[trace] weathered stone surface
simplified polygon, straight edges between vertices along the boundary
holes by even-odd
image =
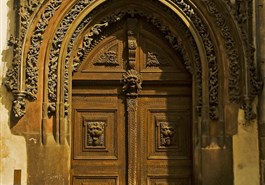
[[[6,88],[4,87],[2,83],[8,68],[11,64],[12,58],[12,50],[7,48],[7,44],[9,33],[12,29],[14,25],[8,25],[10,20],[12,23],[14,12],[10,10],[12,10],[12,1],[8,0],[1,0],[0,3],[1,10],[0,13],[0,24],[1,29],[0,40],[0,155],[1,153],[0,162],[0,184],[5,185],[13,184],[14,174],[14,170],[21,170],[21,175],[19,180],[21,183],[21,185],[27,185],[27,161],[26,144],[24,136],[16,136],[12,134],[10,127],[10,116],[12,104],[12,98],[11,94],[7,92]]]

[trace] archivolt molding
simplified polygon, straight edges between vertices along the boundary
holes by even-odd
[[[210,14],[212,14],[218,28],[223,38],[227,56],[229,60],[229,95],[230,101],[238,103],[243,99],[241,84],[238,83],[242,77],[244,72],[240,70],[246,70],[244,96],[247,103],[243,106],[246,110],[246,119],[249,120],[254,118],[253,114],[249,112],[249,107],[254,96],[259,92],[261,84],[258,79],[254,62],[251,27],[246,27],[245,21],[251,19],[251,13],[252,0],[246,1],[237,0],[235,7],[236,17],[242,32],[242,37],[238,37],[237,41],[233,40],[232,31],[237,27],[227,23],[221,9],[214,1],[208,0],[203,0]],[[48,2],[46,8],[42,14],[32,34],[28,36],[30,40],[30,47],[24,60],[22,56],[26,50],[23,44],[29,27],[31,27],[34,11],[39,6],[40,8],[43,4],[34,0],[30,0],[21,2],[18,10],[20,17],[19,35],[10,39],[10,45],[14,46],[14,58],[12,68],[8,70],[6,81],[5,83],[8,89],[14,93],[15,97],[15,102],[26,102],[20,100],[26,97],[30,100],[35,100],[38,92],[38,71],[37,64],[44,33],[51,18],[61,5],[62,0],[52,0]],[[211,29],[202,17],[198,7],[196,7],[189,1],[179,0],[165,1],[173,4],[179,8],[185,16],[188,22],[193,25],[203,46],[206,53],[209,81],[208,80],[209,102],[209,117],[213,120],[217,120],[219,116],[218,109],[219,102],[218,98],[220,93],[218,77],[220,65],[218,57],[216,53],[217,46],[211,33]],[[66,14],[63,19],[59,22],[59,26],[54,36],[49,55],[48,71],[48,88],[49,112],[55,112],[58,93],[58,65],[60,63],[61,45],[66,38],[66,33],[72,24],[87,7],[89,7],[93,0],[79,0]],[[85,54],[83,48],[79,48],[78,53],[74,59],[71,58],[75,42],[74,41],[88,26],[91,21],[91,14],[81,21],[73,33],[68,44],[64,68],[64,84],[65,108],[67,113],[68,101],[69,97],[68,93],[69,81],[69,75],[68,67],[73,59],[74,62],[74,70],[78,66]],[[86,35],[84,45],[89,49],[94,35],[99,35],[101,32],[101,28],[108,26],[112,22],[117,21],[117,16],[114,12],[112,19],[106,20],[93,25],[90,32]],[[246,64],[239,61],[239,56],[237,47],[241,38],[246,47],[244,48]],[[201,83],[201,73],[202,67],[197,61],[194,67],[197,68],[196,73],[197,83]],[[18,117],[23,116],[25,111],[20,109],[24,109],[26,105],[20,106],[14,106],[20,114],[14,114]],[[186,53],[182,48],[181,44],[177,44],[181,49],[182,54],[188,66],[191,66],[188,61]],[[154,25],[163,32],[170,33],[170,30],[163,30],[162,24],[158,22],[158,26]],[[195,41],[190,41],[194,47],[198,45],[198,39]],[[152,1],[161,5],[164,1]],[[198,97],[198,108],[202,102]],[[194,53],[196,59],[200,53]],[[108,6],[115,2],[109,1]],[[167,39],[172,42],[173,48],[176,43]],[[230,3],[227,3],[228,7],[232,7]],[[151,17],[149,16],[151,22]]]
[[[244,47],[240,50],[237,47],[235,40],[233,39],[232,32],[231,28],[228,26],[223,14],[218,9],[217,5],[210,0],[203,0],[206,4],[208,11],[214,16],[216,24],[219,28],[223,37],[225,42],[226,54],[230,62],[229,65],[229,97],[231,102],[241,103],[242,107],[245,111],[245,117],[247,121],[254,120],[256,116],[252,109],[252,102],[254,98],[261,91],[262,83],[257,75],[257,71],[255,66],[255,62],[254,54],[255,50],[253,45],[252,24],[253,0],[249,0],[245,1],[241,0],[236,0],[236,3],[234,5],[229,1],[228,5],[233,13],[231,16],[237,24],[239,28],[237,34],[238,32],[239,36],[241,31],[241,43]],[[240,84],[239,82],[242,77],[242,70],[245,74],[243,80],[245,88],[240,88]],[[238,55],[240,51],[245,54],[243,59]],[[240,60],[244,60],[245,63],[240,62]]]
[[[48,87],[49,109],[49,113],[54,112],[56,109],[57,84],[58,82],[57,78],[58,66],[58,62],[61,46],[61,44],[65,38],[66,32],[67,32],[69,27],[76,18],[84,8],[93,2],[95,0],[80,0],[73,6],[65,16],[61,22],[59,27],[56,32],[54,38],[53,37],[52,47],[50,51],[48,69],[49,67],[48,78]]]
[[[235,16],[240,28],[241,33],[244,46],[245,56],[245,68],[246,76],[245,74],[246,84],[246,91],[244,95],[244,101],[242,105],[242,107],[245,111],[245,116],[247,120],[251,120],[256,118],[256,116],[254,112],[253,114],[252,107],[252,102],[255,96],[261,91],[262,87],[262,83],[258,77],[255,63],[255,59],[254,54],[255,54],[255,50],[253,42],[253,0],[245,0],[247,1],[240,0],[236,0],[235,9]]]
[[[19,118],[23,116],[25,112],[26,103],[25,98],[32,100],[36,99],[38,78],[38,71],[37,66],[39,49],[43,38],[42,36],[48,24],[49,20],[60,5],[62,0],[52,0],[47,7],[44,12],[35,29],[34,33],[31,37],[31,45],[29,53],[32,57],[27,57],[26,68],[24,65],[23,57],[26,46],[27,35],[32,25],[31,25],[38,11],[42,6],[44,1],[32,0],[27,0],[23,1],[15,1],[17,8],[18,19],[17,30],[16,29],[17,34],[16,37],[11,36],[8,44],[14,47],[14,56],[12,66],[13,67],[8,70],[5,82],[7,89],[13,92],[15,99],[13,102],[13,106],[14,116]]]

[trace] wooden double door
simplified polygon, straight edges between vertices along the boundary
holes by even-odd
[[[115,34],[96,47],[92,53],[87,57],[86,62],[79,67],[79,71],[73,76],[72,103],[72,148],[71,171],[71,183],[77,185],[192,185],[192,97],[191,78],[182,63],[181,59],[162,37],[157,36],[143,29],[139,22],[136,36],[137,44],[135,51],[135,65],[133,70],[140,75],[142,80],[141,89],[137,94],[132,96],[123,91],[124,86],[121,82],[126,73],[126,67],[124,63],[126,56],[123,51],[127,50],[125,33],[127,28]],[[103,64],[106,59],[113,63],[113,58],[108,58],[106,53],[116,53],[115,58],[116,65]]]

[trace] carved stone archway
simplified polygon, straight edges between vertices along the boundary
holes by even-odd
[[[140,16],[159,30],[172,47],[182,56],[186,66],[193,76],[194,120],[194,134],[196,142],[195,149],[198,153],[196,177],[198,183],[208,184],[216,177],[212,175],[211,179],[202,181],[199,176],[206,178],[210,172],[210,167],[201,163],[206,156],[211,154],[205,154],[200,150],[215,149],[223,150],[218,155],[224,154],[227,158],[231,154],[231,150],[227,152],[224,148],[228,145],[227,138],[236,133],[237,114],[239,106],[244,107],[246,120],[250,121],[255,118],[251,104],[261,87],[260,83],[257,77],[254,59],[251,29],[251,13],[251,1],[245,2],[239,1],[234,5],[221,0],[216,2],[208,0],[199,1],[167,0],[154,1],[116,0],[117,1],[93,0],[53,0],[40,2],[31,0],[21,2],[17,2],[18,26],[17,35],[11,38],[9,44],[14,47],[14,58],[12,66],[8,71],[5,84],[9,90],[13,92],[15,98],[13,103],[14,117],[19,118],[18,123],[22,129],[16,132],[27,135],[27,127],[29,126],[32,132],[38,132],[43,144],[56,143],[63,145],[70,144],[69,139],[70,135],[69,126],[71,122],[71,75],[83,61],[85,57],[107,34],[112,34],[105,31],[109,26],[114,24],[118,25],[124,16]],[[225,173],[225,168],[217,163],[216,159],[212,159],[221,173]],[[31,114],[33,109],[37,109],[35,115]],[[231,15],[230,10],[234,10],[235,14]]]

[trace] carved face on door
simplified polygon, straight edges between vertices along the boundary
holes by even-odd
[[[101,140],[102,140],[101,137],[103,136],[104,132],[104,124],[100,122],[94,122],[90,124],[88,124],[88,136],[91,143],[91,145],[96,146],[101,146],[103,144]]]
[[[171,146],[173,143],[173,139],[176,132],[175,131],[175,127],[174,129],[173,123],[167,122],[161,122],[160,125],[161,141],[161,145],[164,146]]]

